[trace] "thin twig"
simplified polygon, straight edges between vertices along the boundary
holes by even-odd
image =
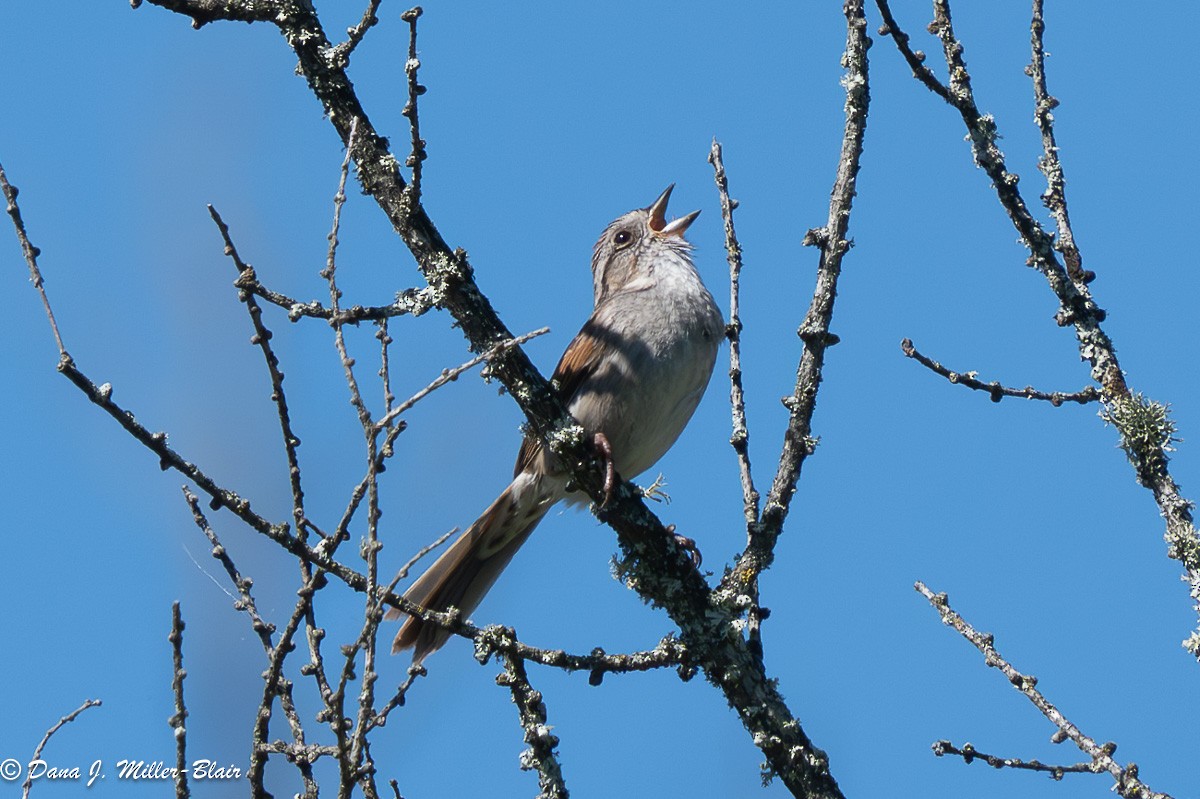
[[[551,732],[551,728],[547,723],[547,712],[541,693],[532,688],[523,661],[519,658],[505,655],[504,659],[504,672],[496,677],[497,684],[509,688],[516,706],[525,741],[530,747],[519,755],[522,770],[534,770],[538,772],[540,790],[539,799],[566,799],[568,794],[555,748],[559,743],[558,737]]]
[[[61,718],[51,727],[47,731],[33,752],[31,762],[41,760],[43,752],[49,741],[62,727],[73,721],[81,714],[90,708],[100,706],[103,702],[98,699],[88,699],[79,707]],[[22,785],[22,799],[28,799],[29,792],[32,784],[32,775],[27,771],[26,779]]]
[[[370,0],[359,23],[347,31],[348,39],[331,50],[331,57],[344,67],[348,66],[350,56],[364,38],[368,30],[379,22],[377,12],[382,0]]]
[[[332,228],[328,236],[329,245],[325,267],[320,274],[328,282],[330,294],[330,308],[333,314],[332,326],[335,334],[335,345],[341,361],[350,393],[350,400],[364,429],[370,428],[371,415],[364,402],[354,372],[355,360],[349,356],[345,342],[343,326],[337,319],[342,294],[336,284],[336,253],[339,242],[338,236],[341,211],[346,200],[345,189],[356,132],[356,127],[352,126],[342,165],[339,184],[334,200],[334,210]]]
[[[61,360],[71,360],[67,352],[44,286],[44,280],[37,262],[41,250],[34,246],[29,239],[17,201],[19,190],[16,186],[10,184],[1,163],[0,166],[0,186],[6,201],[6,212],[10,215],[26,262],[30,272],[30,280],[39,293]]]
[[[910,339],[906,338],[900,343],[903,353],[937,374],[943,376],[951,383],[961,385],[974,390],[987,392],[993,402],[1000,402],[1003,397],[1008,396],[1047,401],[1057,407],[1066,402],[1085,404],[1100,400],[1100,392],[1095,386],[1088,386],[1075,393],[1054,392],[1050,393],[1039,391],[1030,386],[1021,389],[1006,387],[995,381],[985,382],[975,378],[976,372],[958,372],[950,370],[937,361],[929,358],[918,351]]]
[[[910,37],[898,25],[886,0],[876,3],[885,24],[878,29],[881,36],[891,36],[897,47],[912,70],[915,77],[930,90],[948,102],[953,103],[950,92],[925,63],[926,55],[922,50],[915,51],[909,46]]]
[[[306,536],[303,487],[297,450],[301,442],[293,429],[285,391],[283,386],[284,374],[279,367],[279,361],[270,344],[273,335],[262,320],[262,309],[253,294],[243,289],[239,291],[239,299],[246,305],[254,330],[251,343],[257,345],[262,353],[268,370],[272,388],[271,399],[275,404],[281,430],[288,467],[289,484],[291,488],[293,519],[301,541],[305,540]],[[225,253],[232,261],[240,276],[251,269],[243,262],[231,238],[229,228],[211,203],[208,210],[223,239]]]
[[[1063,255],[1066,268],[1073,281],[1085,286],[1094,279],[1095,273],[1082,269],[1082,258],[1074,239],[1065,195],[1065,177],[1053,128],[1054,117],[1052,111],[1060,104],[1057,99],[1049,95],[1045,71],[1045,53],[1043,39],[1045,28],[1042,0],[1033,0],[1031,28],[1031,63],[1027,71],[1032,79],[1035,99],[1035,120],[1042,138],[1043,152],[1038,164],[1047,181],[1047,188],[1041,200],[1055,219],[1058,235],[1055,247]]]
[[[1109,772],[1116,782],[1114,789],[1119,795],[1128,799],[1171,799],[1167,794],[1155,792],[1138,779],[1136,764],[1121,766],[1111,757],[1117,746],[1111,743],[1099,744],[1093,739],[1085,735],[1036,689],[1037,678],[1031,675],[1022,674],[1000,655],[993,645],[994,636],[977,631],[950,607],[946,593],[933,593],[923,582],[917,582],[913,587],[924,596],[938,612],[944,624],[951,626],[976,647],[984,656],[986,665],[999,669],[1013,686],[1028,698],[1057,729],[1061,735],[1071,740],[1097,764],[1097,769]]]
[[[708,159],[712,166],[721,204],[727,257],[730,275],[730,306],[726,337],[730,343],[730,397],[733,429],[730,442],[737,456],[743,493],[744,511],[748,530],[757,524],[760,510],[760,496],[753,482],[749,453],[749,436],[742,379],[741,356],[741,335],[743,328],[740,315],[740,276],[743,264],[741,247],[734,228],[733,212],[739,203],[730,198],[720,143],[714,138]]]
[[[418,667],[410,669],[408,677],[397,689],[381,709],[370,718],[369,725],[370,729],[384,725],[390,712],[397,707],[403,706],[407,692],[417,678],[425,673],[423,668]],[[434,541],[418,550],[399,570],[387,588],[388,592],[394,591],[395,587],[410,574],[412,568],[431,552],[442,545],[453,535],[458,532],[458,528],[453,528]],[[390,610],[382,617],[386,619],[396,618],[401,614],[397,611]],[[374,636],[374,629],[369,632]],[[379,621],[375,621],[376,628]],[[364,635],[368,632],[364,629]]]
[[[484,362],[488,362],[510,349],[521,345],[532,339],[550,332],[548,327],[543,327],[496,344],[483,353],[474,357],[454,368],[443,370],[440,376],[399,405],[394,408],[374,425],[375,433],[381,432],[403,413],[411,409],[415,404],[446,384],[455,381],[465,372]]]
[[[960,756],[967,765],[979,759],[996,769],[1008,768],[1048,773],[1052,779],[1059,781],[1068,773],[1086,773],[1095,774],[1100,773],[1098,765],[1094,762],[1068,765],[1044,764],[1035,759],[1026,761],[1016,758],[1004,758],[981,752],[969,743],[960,748],[953,745],[950,741],[941,740],[934,743],[932,747],[935,756],[942,757],[948,755]]]
[[[473,629],[472,634],[475,644],[475,656],[482,664],[495,654],[518,658],[525,662],[533,662],[571,672],[586,670],[589,674],[589,685],[601,686],[604,674],[636,673],[666,668],[677,668],[683,681],[690,680],[696,670],[686,645],[672,634],[664,637],[654,649],[629,653],[608,654],[603,649],[597,648],[587,655],[570,654],[560,650],[541,649],[527,645],[518,640],[510,628],[495,625],[482,629]]]
[[[422,163],[427,159],[426,142],[421,138],[418,111],[418,97],[426,92],[426,87],[418,82],[418,72],[420,65],[417,49],[417,21],[423,12],[421,6],[416,6],[402,13],[401,19],[409,24],[410,31],[407,58],[405,64],[405,71],[407,78],[408,99],[401,113],[409,121],[411,149],[405,163],[410,169],[410,181],[406,190],[408,202],[414,207],[419,205],[421,194]]]
[[[185,627],[181,614],[180,602],[176,601],[172,603],[172,624],[169,639],[172,645],[173,657],[173,673],[172,686],[175,702],[175,713],[169,718],[169,723],[173,730],[176,744],[175,791],[176,799],[187,799],[190,795],[187,779],[186,735],[187,731],[186,722],[188,715],[184,699],[183,688],[186,671],[183,666],[182,642]]]
[[[313,587],[311,583],[301,589],[301,597],[280,635],[279,642],[268,652],[268,667],[263,673],[264,687],[252,732],[251,761],[247,777],[255,796],[265,795],[265,768],[268,757],[273,751],[267,739],[274,701],[278,697],[299,752],[307,748],[304,731],[292,699],[292,682],[282,677],[283,661],[296,648],[293,642],[295,634],[311,607],[311,594]],[[288,758],[299,768],[305,787],[305,796],[317,796],[317,788],[311,761],[300,757]]]
[[[276,647],[271,638],[277,628],[260,616],[250,589],[253,582],[248,578],[243,577],[203,513],[196,495],[184,486],[185,499],[192,511],[194,521],[212,544],[212,554],[222,565],[238,592],[239,598],[234,605],[236,610],[245,611],[251,619],[253,629],[259,637],[265,653],[272,665],[280,655],[282,646],[283,655],[292,650],[290,643]],[[264,704],[276,695],[280,697],[280,704],[299,746],[304,746],[302,723],[292,699],[292,687],[289,681],[280,678],[272,691],[264,693]],[[308,787],[315,790],[315,782],[306,761],[296,761]],[[302,589],[300,604],[310,603],[312,591]],[[261,768],[255,770],[253,761],[250,776],[252,784],[261,777]],[[269,705],[260,706],[260,712],[270,716]],[[266,729],[264,725],[261,737],[256,739],[264,743]],[[266,751],[262,755],[264,765]]]
[[[269,303],[287,311],[289,321],[295,322],[304,317],[322,319],[344,324],[356,325],[364,321],[377,321],[404,315],[421,316],[436,305],[436,299],[432,290],[427,286],[421,289],[411,288],[398,292],[392,304],[384,306],[363,306],[357,305],[342,309],[336,314],[316,300],[304,302],[267,288],[258,280],[255,270],[249,266],[235,281],[235,287],[248,291]]]
[[[185,486],[182,490],[186,501],[192,512],[194,521],[212,545],[211,555],[222,565],[238,593],[238,598],[234,605],[235,610],[246,612],[251,620],[252,628],[259,638],[265,651],[269,653],[273,647],[271,637],[276,628],[261,617],[250,589],[253,584],[251,579],[243,577],[209,523],[199,504],[199,498]]]
[[[384,396],[384,410],[386,415],[392,410],[395,397],[392,391],[389,358],[389,347],[393,340],[389,334],[388,319],[377,320],[377,328],[376,337],[380,342],[381,356],[381,364],[379,372]]]
[[[533,338],[549,332],[549,328],[544,327],[516,338],[500,342],[487,351],[452,369],[443,370],[441,375],[398,406],[392,408],[375,426],[375,434],[386,431],[383,443],[377,446],[376,459],[373,467],[376,472],[383,472],[385,461],[394,454],[394,441],[406,429],[403,420],[396,424],[397,418],[434,391],[455,380],[464,372],[485,361],[490,361],[507,350]],[[368,471],[351,492],[351,496],[335,531],[326,542],[326,554],[331,555],[340,541],[347,539],[349,527],[362,501],[366,497],[373,466],[369,465]]]
[[[729,197],[727,177],[723,162],[721,144],[714,138],[708,160],[713,167],[722,209],[727,257],[730,274],[730,316],[725,335],[730,343],[730,397],[732,420],[731,444],[737,456],[747,534],[747,548],[754,546],[756,538],[760,533],[760,495],[754,485],[749,454],[749,436],[742,379],[741,356],[740,275],[743,263],[741,247],[734,228],[733,212],[739,203]],[[743,571],[740,582],[738,605],[745,605],[747,640],[752,652],[762,657],[761,622],[766,616],[761,607],[757,575]]]

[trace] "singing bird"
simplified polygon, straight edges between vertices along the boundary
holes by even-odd
[[[685,233],[700,211],[666,222],[665,214],[673,184],[649,206],[626,213],[608,225],[594,247],[592,262],[594,310],[565,351],[553,375],[552,384],[589,436],[594,436],[612,471],[629,480],[653,466],[678,438],[705,393],[724,331],[723,318],[694,266]],[[403,597],[424,608],[443,612],[453,606],[465,616],[473,612],[511,559],[551,507],[565,498],[569,504],[582,504],[588,499],[580,492],[567,492],[568,476],[536,437],[526,436],[520,448],[511,484],[406,591]],[[444,644],[450,634],[440,626],[409,615],[394,638],[393,653],[412,648],[414,665]],[[402,614],[393,608],[387,617],[396,618]]]

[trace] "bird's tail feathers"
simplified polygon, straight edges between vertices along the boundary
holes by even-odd
[[[428,610],[444,611],[451,607],[457,608],[465,617],[474,611],[500,574],[543,517],[556,498],[544,496],[527,473],[521,473],[483,513],[403,594],[406,599]],[[418,664],[429,654],[438,649],[448,640],[450,632],[439,626],[409,615],[398,632],[392,647],[393,654],[413,647],[413,664]],[[392,609],[387,618],[399,617],[400,611]]]

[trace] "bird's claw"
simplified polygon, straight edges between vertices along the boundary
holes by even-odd
[[[676,544],[687,553],[695,566],[698,570],[702,564],[702,556],[696,544],[695,540],[679,534],[675,533],[675,525],[669,525],[667,529],[674,537]]]

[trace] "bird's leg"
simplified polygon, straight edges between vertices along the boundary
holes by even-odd
[[[601,508],[605,507],[611,499],[616,480],[615,466],[613,462],[611,446],[603,432],[597,432],[594,436],[593,442],[597,450],[601,453],[605,466],[604,499]]]

